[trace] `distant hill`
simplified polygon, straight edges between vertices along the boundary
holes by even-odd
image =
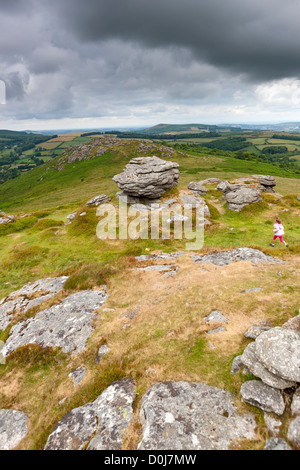
[[[225,127],[221,127],[216,125],[194,124],[160,124],[140,131],[144,134],[152,135],[153,134],[173,134],[192,133],[215,132],[225,130]]]

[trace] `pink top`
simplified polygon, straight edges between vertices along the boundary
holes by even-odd
[[[273,231],[276,236],[280,236],[284,235],[284,228],[282,224],[276,223],[275,222]]]

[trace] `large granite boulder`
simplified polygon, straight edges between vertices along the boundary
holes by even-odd
[[[255,439],[255,420],[253,414],[239,415],[232,395],[224,390],[201,383],[174,382],[156,383],[143,397],[140,415],[143,428],[143,434],[142,439],[138,446],[138,450],[227,450],[232,445],[238,444],[238,440],[249,439]]]
[[[179,176],[178,164],[170,161],[165,161],[155,156],[150,157],[138,157],[131,160],[126,166],[123,172],[113,177],[113,181],[117,183],[120,189],[127,195],[142,198],[156,199],[162,196],[166,191],[174,188],[177,184]]]
[[[72,410],[68,413],[59,421],[50,435],[45,446],[45,450],[122,450],[124,435],[129,424],[133,416],[132,404],[136,394],[134,385],[130,379],[126,379],[119,382],[116,382],[106,389],[95,401],[78,408]]]

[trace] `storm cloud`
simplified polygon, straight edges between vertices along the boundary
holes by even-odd
[[[0,5],[0,79],[7,84],[7,104],[0,108],[0,122],[39,120],[45,123],[50,119],[89,120],[102,126],[116,124],[154,124],[160,122],[238,122],[250,120],[293,120],[299,111],[300,73],[299,49],[300,35],[300,6],[298,0],[267,0],[263,2],[256,0],[130,0],[34,0],[1,0]]]

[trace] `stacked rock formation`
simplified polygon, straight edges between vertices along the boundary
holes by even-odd
[[[150,157],[138,157],[131,160],[122,173],[113,177],[113,181],[116,182],[125,195],[141,198],[155,199],[161,197],[166,191],[174,188],[178,184],[179,175],[178,164],[173,162],[163,160],[155,156]]]

